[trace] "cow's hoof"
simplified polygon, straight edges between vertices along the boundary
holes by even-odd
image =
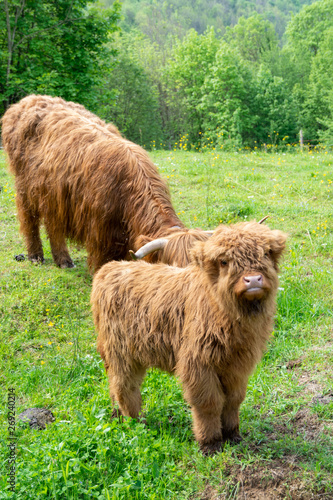
[[[44,259],[43,255],[37,254],[33,254],[28,256],[28,260],[29,260],[33,263],[43,264],[44,263]]]
[[[200,445],[200,449],[203,455],[206,456],[211,456],[223,450],[223,444],[221,441],[217,441],[215,442],[206,444],[202,444]]]
[[[72,260],[67,260],[65,261],[60,264],[59,263],[59,267],[63,269],[70,268],[74,268],[76,267]]]

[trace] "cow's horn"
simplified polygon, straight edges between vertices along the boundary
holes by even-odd
[[[264,217],[257,223],[260,224],[261,224],[270,216],[268,215]]]
[[[143,246],[135,253],[131,250],[129,252],[131,256],[134,260],[138,260],[155,251],[161,249],[163,249],[168,241],[168,239],[164,238],[159,238],[148,243]]]
[[[212,236],[213,235],[215,231],[213,230],[204,230],[203,232],[209,236]]]

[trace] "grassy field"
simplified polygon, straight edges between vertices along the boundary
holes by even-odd
[[[127,418],[123,423],[110,419],[112,411],[104,368],[95,347],[95,334],[90,311],[89,299],[92,279],[87,269],[85,250],[71,245],[70,250],[77,268],[61,270],[53,263],[47,239],[43,236],[46,261],[44,265],[34,265],[26,260],[19,262],[13,256],[27,252],[18,229],[13,181],[6,171],[4,155],[0,155],[0,251],[1,387],[0,440],[2,448],[0,499],[174,499],[300,499],[333,499],[333,325],[333,154],[325,151],[288,154],[194,152],[178,151],[153,151],[151,155],[162,175],[169,182],[174,205],[184,223],[190,227],[214,228],[219,224],[261,218],[269,213],[268,226],[289,232],[288,248],[281,266],[278,311],[274,330],[268,350],[249,382],[247,397],[241,407],[241,430],[244,440],[237,446],[226,445],[223,452],[209,458],[202,456],[192,436],[190,411],[183,399],[180,385],[175,378],[155,370],[150,370],[142,388],[144,411],[148,425]],[[16,415],[30,407],[46,407],[53,412],[56,420],[44,430],[34,430],[16,418],[16,492],[11,494],[7,481],[8,451],[8,389],[14,389],[16,400]]]

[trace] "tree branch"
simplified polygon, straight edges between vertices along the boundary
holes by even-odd
[[[6,17],[7,32],[8,46],[8,55],[7,64],[6,79],[6,83],[8,86],[10,72],[10,68],[12,60],[12,56],[14,48],[14,42],[18,19],[21,15],[23,11],[25,4],[26,0],[22,0],[20,6],[16,8],[14,24],[12,30],[11,28],[9,11],[8,0],[4,0],[4,4]]]

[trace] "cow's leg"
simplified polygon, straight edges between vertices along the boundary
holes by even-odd
[[[86,241],[86,247],[88,254],[88,265],[90,270],[94,270],[95,272],[101,268],[105,264],[113,260],[126,260],[128,249],[126,241],[126,235],[123,230],[119,230],[116,226],[105,235],[100,234],[97,232],[90,231],[89,236]]]
[[[110,255],[108,259],[104,252],[99,249],[100,244],[96,243],[95,249],[91,250],[87,244],[88,257],[87,262],[88,260],[88,266],[90,271],[92,271],[96,272],[106,263],[112,260],[119,260],[116,255]]]
[[[111,399],[117,401],[122,415],[134,418],[138,418],[140,414],[142,400],[140,390],[141,384],[146,371],[144,367],[138,365],[132,366],[130,371],[126,371],[126,373],[119,373],[115,374],[112,370],[111,366],[108,367],[109,386]]]
[[[18,216],[20,223],[20,230],[24,236],[26,243],[28,255],[28,259],[33,262],[44,262],[42,243],[40,236],[40,216],[39,212],[30,206],[25,196],[21,195],[18,189],[16,200],[16,203],[18,212]]]
[[[245,398],[246,392],[246,383],[244,386],[239,388],[236,390],[225,391],[225,403],[224,403],[221,415],[221,426],[223,438],[223,441],[229,441],[235,443],[240,442],[242,438],[239,431],[239,411],[240,405]]]
[[[193,419],[193,430],[195,437],[199,444],[201,449],[204,454],[212,454],[222,449],[221,415],[224,401],[224,397],[222,392],[220,383],[215,373],[200,369],[194,382],[189,377],[187,381],[183,379],[184,393],[185,398],[191,406]]]
[[[50,242],[52,255],[55,262],[60,268],[71,268],[75,267],[73,262],[70,257],[66,243],[65,236],[62,230],[58,226],[58,224],[53,221],[51,217],[44,220],[46,229]]]

